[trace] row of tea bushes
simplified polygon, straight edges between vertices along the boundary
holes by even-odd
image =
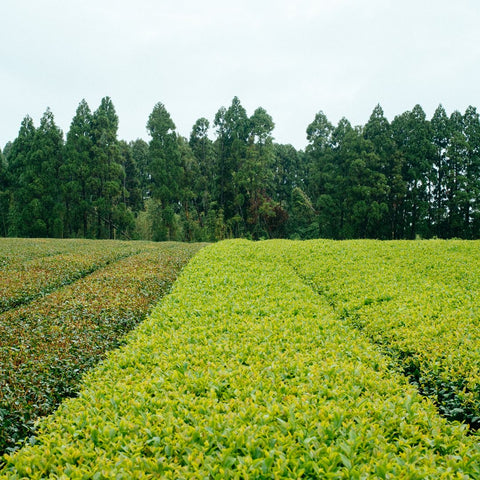
[[[0,240],[0,269],[4,269],[9,266],[26,262],[33,259],[66,253],[71,253],[73,244],[79,247],[84,243],[88,243],[89,241],[79,240],[47,239],[41,238],[37,239],[25,238],[2,238]]]
[[[43,421],[36,442],[5,459],[7,464],[0,478],[98,478],[245,479],[249,478],[414,479],[457,479],[480,478],[480,448],[474,438],[466,435],[466,427],[441,419],[432,403],[418,395],[415,389],[359,331],[336,318],[328,302],[313,291],[276,253],[285,244],[277,241],[257,243],[227,241],[203,249],[182,272],[172,292],[145,322],[128,335],[126,346],[110,354],[105,361],[85,377],[79,397],[64,402],[54,416]]]
[[[139,242],[123,242],[76,240],[16,239],[0,238],[0,313],[28,302],[38,297],[70,283],[118,259],[138,252],[146,248],[146,244]]]
[[[24,238],[0,237],[0,269],[4,269],[10,267],[36,259],[57,255],[74,253],[80,251],[87,252],[93,250],[118,250],[122,249],[131,250],[136,244],[146,248],[149,242],[139,241],[134,242],[126,241],[97,240],[94,242],[88,239],[65,239],[43,238]]]
[[[301,246],[285,243],[282,254],[308,284],[332,305],[338,318],[361,330],[372,340],[395,358],[421,391],[435,399],[441,412],[449,418],[468,422],[474,429],[480,426],[480,242],[453,241],[382,242],[368,241],[309,241]]]
[[[169,290],[180,270],[201,245],[176,244],[172,243],[156,244],[144,244],[142,252],[118,260],[73,283],[21,307],[3,313],[0,317],[0,453],[13,448],[16,442],[32,434],[35,420],[40,416],[50,413],[56,408],[63,398],[75,395],[80,377],[84,371],[96,363],[109,350],[119,345],[125,333],[142,321],[150,310]],[[96,258],[98,246],[91,240],[92,256]],[[107,252],[107,243],[102,248]]]

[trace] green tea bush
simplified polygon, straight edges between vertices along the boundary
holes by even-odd
[[[153,306],[167,293],[181,269],[201,245],[165,243],[136,243],[129,247],[130,256],[114,260],[112,251],[118,253],[116,242],[89,241],[93,255],[85,257],[85,264],[91,264],[100,258],[109,258],[113,263],[103,268],[96,267],[95,272],[26,305],[0,314],[0,454],[16,448],[17,442],[33,434],[35,421],[40,416],[51,413],[64,398],[76,395],[81,375],[101,359],[107,351],[120,345],[125,334],[144,319]],[[53,267],[50,273],[51,282],[55,280],[54,272],[64,279],[63,263],[59,261],[56,271]],[[48,258],[59,260],[59,256]]]
[[[0,238],[0,313],[27,303],[58,288],[69,284],[82,277],[123,257],[137,253],[141,250],[141,242],[124,242],[46,239],[24,239]]]
[[[1,478],[70,478],[75,479],[188,478],[241,479],[254,478],[409,479],[457,479],[480,478],[480,448],[465,426],[452,424],[439,416],[432,402],[424,399],[364,335],[347,323],[339,321],[328,301],[313,291],[281,257],[285,243],[277,241],[254,243],[239,240],[219,243],[201,250],[182,272],[173,289],[151,316],[127,336],[127,344],[110,354],[103,363],[85,377],[79,397],[65,401],[55,415],[42,421],[35,443],[6,458]]]
[[[426,241],[408,242],[350,241],[340,242],[316,240],[299,245],[284,243],[279,255],[292,266],[300,277],[331,304],[338,319],[347,322],[358,329],[395,359],[403,371],[420,390],[434,399],[443,415],[450,419],[467,422],[475,429],[480,427],[480,277],[480,241]]]

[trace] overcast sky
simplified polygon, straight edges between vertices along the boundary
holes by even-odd
[[[111,96],[119,118],[119,138],[129,141],[138,138],[148,139],[145,125],[155,103],[163,102],[181,134],[188,137],[194,122],[202,116],[212,121],[220,106],[228,107],[233,97],[238,96],[250,116],[258,105],[267,110],[275,122],[274,140],[301,148],[306,146],[305,129],[321,109],[334,124],[344,115],[354,124],[365,124],[376,104],[380,102],[389,120],[419,103],[430,117],[440,102],[450,114],[453,110],[464,111],[469,104],[480,108],[480,3],[475,0],[235,0],[0,0],[0,147],[16,137],[23,117],[29,113],[37,126],[45,108],[50,107],[58,124],[66,133],[79,102],[84,97],[94,111],[103,96]]]

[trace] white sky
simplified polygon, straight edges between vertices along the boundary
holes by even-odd
[[[48,105],[53,112],[57,123],[66,133],[82,97],[94,111],[103,96],[111,96],[120,120],[119,138],[129,141],[138,138],[148,139],[145,124],[156,102],[164,103],[180,133],[188,137],[194,122],[202,116],[212,121],[220,106],[228,107],[233,97],[238,96],[250,116],[258,105],[264,107],[275,121],[274,140],[301,148],[306,146],[305,129],[321,109],[334,124],[344,115],[354,124],[366,123],[375,105],[380,102],[389,120],[419,103],[430,117],[441,102],[449,113],[457,109],[463,112],[469,104],[480,108],[480,2],[472,0],[235,0],[0,0],[0,147],[17,136],[20,123],[26,114],[33,116],[36,126]]]

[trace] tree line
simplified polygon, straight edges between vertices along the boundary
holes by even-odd
[[[196,120],[188,139],[179,134],[170,115],[162,103],[155,104],[147,122],[149,142],[139,139],[129,142],[117,139],[118,117],[111,99],[106,96],[93,113],[85,100],[80,102],[65,138],[48,108],[36,128],[30,116],[23,118],[17,138],[7,144],[0,154],[0,235],[23,237],[69,237],[199,241],[213,241],[231,237],[262,238],[360,238],[403,239],[440,237],[480,238],[480,122],[476,108],[469,106],[463,114],[457,111],[448,116],[441,104],[429,120],[420,104],[388,121],[380,105],[376,105],[366,125],[354,126],[344,117],[334,126],[321,110],[306,128],[307,147],[303,150],[273,142],[274,121],[264,108],[258,107],[250,117],[236,96],[228,108],[220,107],[211,125],[206,117]]]

